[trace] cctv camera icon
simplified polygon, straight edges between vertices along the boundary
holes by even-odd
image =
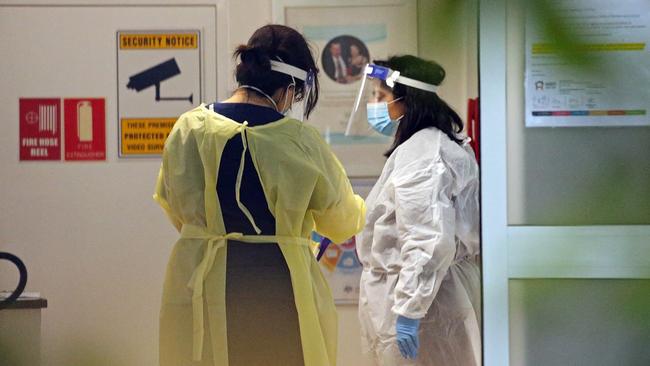
[[[128,89],[134,89],[137,93],[152,86],[155,86],[155,101],[167,101],[188,100],[192,105],[193,101],[193,93],[188,97],[160,97],[160,83],[171,78],[181,74],[181,71],[174,57],[173,58],[152,67],[130,77],[127,86]]]

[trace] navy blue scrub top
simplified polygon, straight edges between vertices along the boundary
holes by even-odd
[[[236,181],[243,149],[241,137],[239,134],[232,137],[226,144],[222,153],[217,179],[217,184],[216,188],[226,232],[238,232],[248,235],[256,235],[254,228],[239,207],[236,200]],[[275,235],[276,227],[275,219],[269,210],[260,180],[251,158],[250,150],[246,151],[240,195],[240,200],[250,212],[260,230],[262,235]],[[257,265],[272,266],[278,265],[287,266],[277,245],[237,243],[229,242],[227,265],[244,266],[253,266]],[[240,123],[247,121],[250,126],[258,126],[277,121],[285,117],[272,108],[244,103],[213,103],[213,108],[215,112]]]

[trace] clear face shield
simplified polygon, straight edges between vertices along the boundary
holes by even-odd
[[[364,70],[360,89],[355,101],[346,129],[345,136],[370,136],[378,133],[391,136],[396,128],[400,117],[392,120],[388,113],[388,106],[399,99],[393,99],[393,89],[396,83],[432,92],[437,92],[437,86],[401,76],[399,72],[383,66],[368,64]]]
[[[287,109],[280,112],[293,118],[303,121],[306,119],[307,105],[313,98],[313,91],[315,76],[313,70],[306,71],[299,68],[280,61],[271,60],[271,70],[278,72],[283,73],[292,77],[293,82],[285,91],[284,98],[288,97],[290,88],[293,88],[292,100],[288,101],[286,100],[281,104],[289,107]],[[296,92],[296,84],[295,79],[298,79],[304,82],[303,90],[299,93]]]

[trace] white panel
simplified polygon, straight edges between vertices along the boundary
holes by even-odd
[[[509,227],[508,232],[509,278],[650,278],[650,226],[594,226],[592,227]]]
[[[514,366],[578,365],[601,366],[650,366],[650,349],[647,344],[650,334],[650,280],[587,280],[543,279],[539,280],[510,280],[510,329],[511,333],[510,364]]]
[[[506,135],[505,126],[506,104],[506,55],[505,0],[481,1],[479,8],[479,68],[480,72],[481,144],[482,231],[484,339],[483,345],[485,366],[502,366],[508,364],[508,328],[507,245],[506,226],[507,222],[506,161]]]
[[[40,353],[41,339],[41,309],[5,309],[0,312],[0,365],[7,365],[18,366],[27,365],[40,365],[41,357]]]

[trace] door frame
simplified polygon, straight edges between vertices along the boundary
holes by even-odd
[[[480,0],[479,5],[479,71],[481,124],[481,181],[483,284],[483,349],[485,366],[501,366],[509,364],[509,326],[508,283],[510,279],[555,278],[590,279],[650,279],[650,225],[556,226],[508,226],[507,137],[507,31],[506,22],[507,0]]]

